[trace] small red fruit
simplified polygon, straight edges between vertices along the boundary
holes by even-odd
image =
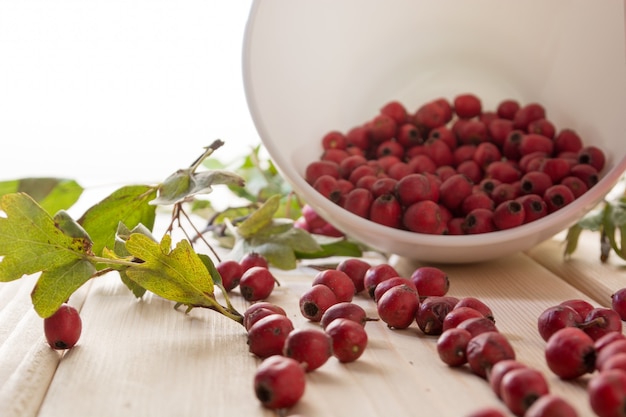
[[[495,363],[507,359],[515,359],[515,351],[506,337],[501,333],[496,331],[482,333],[472,338],[468,344],[466,353],[469,366],[472,372],[477,375],[486,378],[486,376]]]
[[[299,303],[300,311],[303,316],[313,322],[319,322],[322,316],[327,309],[338,302],[335,294],[327,285],[318,284],[311,287],[300,296]]]
[[[284,409],[294,406],[301,398],[305,392],[306,380],[306,374],[302,367],[296,360],[280,355],[276,355],[267,358],[260,364],[255,373],[253,385],[256,396],[263,406],[269,409]]]
[[[319,272],[313,277],[312,285],[321,284],[325,285],[331,289],[335,295],[338,302],[347,302],[351,301],[355,293],[355,287],[353,282],[347,274],[337,269],[327,269]]]
[[[299,328],[290,332],[285,341],[283,349],[283,355],[294,359],[303,365],[306,372],[310,372],[322,366],[332,355],[332,340],[329,335],[322,330],[314,328]]]
[[[448,274],[439,268],[430,266],[423,266],[415,269],[410,278],[416,289],[419,296],[423,298],[431,296],[442,296],[447,294],[450,286]]]
[[[441,360],[449,366],[453,367],[462,366],[467,362],[466,353],[467,346],[472,336],[468,330],[459,328],[451,328],[444,332],[438,337],[436,345],[438,355]]]
[[[345,318],[337,318],[328,325],[325,330],[332,340],[333,354],[339,361],[343,363],[352,362],[356,360],[363,354],[368,342],[368,335],[363,326],[356,322]]]
[[[453,106],[454,110],[458,117],[463,119],[467,119],[478,116],[482,111],[482,104],[480,99],[476,95],[469,93],[464,93],[456,96],[453,101]]]
[[[526,368],[515,369],[508,372],[503,376],[500,386],[500,391],[502,399],[511,412],[517,416],[523,416],[530,406],[541,397],[549,393],[549,387],[546,379],[540,371],[536,369],[525,367]]]
[[[447,224],[443,218],[440,206],[436,202],[428,200],[420,201],[411,205],[405,209],[402,220],[403,225],[409,230],[417,233],[434,234],[444,234],[446,230]]]
[[[592,376],[588,383],[587,390],[591,407],[598,417],[620,417],[624,416],[626,408],[626,372],[618,369],[611,369],[596,374]]]
[[[239,282],[240,291],[244,299],[248,301],[256,301],[266,299],[272,292],[275,286],[276,282],[275,278],[268,268],[260,266],[255,266],[246,270],[243,274]]]
[[[273,355],[282,354],[284,343],[289,333],[294,330],[293,322],[287,317],[281,314],[276,313],[267,316],[259,320],[248,329],[247,340],[249,351],[253,354],[261,358],[266,358]]]
[[[355,286],[355,294],[360,292],[364,290],[364,279],[366,271],[372,266],[367,262],[357,258],[348,258],[343,260],[337,265],[336,269],[343,272],[347,274],[353,282]]]
[[[240,263],[234,260],[224,260],[219,262],[216,266],[216,268],[220,275],[222,280],[222,284],[227,292],[228,292],[237,287],[243,274],[243,269]]]
[[[407,285],[403,285],[395,286],[386,291],[376,303],[379,317],[386,323],[389,328],[402,329],[409,327],[415,318],[416,313],[419,307],[419,298],[416,292]]]
[[[562,379],[574,379],[591,372],[595,369],[596,351],[593,339],[587,335],[584,331],[576,327],[565,327],[554,333],[548,340],[545,349],[545,354],[546,362],[551,371]]]
[[[78,312],[73,306],[64,303],[54,314],[44,319],[44,333],[47,341],[51,348],[57,350],[69,349],[75,346],[79,339],[82,331],[82,321]]]

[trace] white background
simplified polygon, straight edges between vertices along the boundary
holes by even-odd
[[[243,35],[252,0],[0,0],[0,180],[34,176],[49,176],[75,179],[87,188],[120,184],[158,182],[177,169],[189,165],[213,139],[220,138],[227,143],[214,155],[223,160],[232,160],[260,141],[248,112],[243,88],[241,61]]]

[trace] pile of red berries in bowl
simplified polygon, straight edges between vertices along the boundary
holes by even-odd
[[[324,135],[321,141],[323,151],[319,159],[308,164],[305,171],[305,180],[319,193],[345,210],[384,226],[424,234],[468,235],[506,230],[536,221],[565,207],[597,184],[605,163],[605,154],[599,147],[586,143],[573,128],[557,126],[550,119],[545,107],[539,103],[521,103],[512,99],[504,99],[493,109],[485,109],[478,95],[466,93],[457,95],[451,100],[443,98],[434,99],[411,111],[399,101],[387,102],[373,118],[344,132],[333,130]]]
[[[566,229],[601,202],[626,171],[623,116],[626,112],[626,81],[624,77],[623,12],[619,6],[571,1],[565,9],[543,1],[506,3],[490,0],[482,8],[460,0],[452,2],[394,0],[390,2],[334,1],[331,14],[325,2],[305,7],[286,0],[275,3],[254,2],[245,36],[243,58],[245,93],[253,122],[275,166],[299,196],[336,230],[381,252],[425,262],[462,263],[495,259],[528,249]],[[546,206],[547,214],[533,221],[523,221],[519,201],[495,211],[498,205],[518,193],[524,173],[543,171],[558,188],[550,202],[526,199],[529,206]],[[434,184],[440,193],[415,204],[419,196],[402,193],[401,199],[371,195],[371,205],[366,191],[357,191],[348,199],[348,187],[369,189],[381,173],[398,181],[410,174],[422,173],[430,183],[417,176],[402,186],[412,190]],[[587,165],[598,167],[596,148],[607,157],[594,186],[591,174],[578,172],[583,148],[591,152]],[[485,195],[472,196],[481,187],[497,186],[487,178],[497,179],[501,186],[492,211]],[[557,200],[571,197],[565,189],[579,186],[581,181],[561,178],[564,159],[569,165],[568,177],[578,176],[589,190],[577,188],[569,205]],[[338,170],[308,168],[323,158],[334,161],[350,159]],[[532,194],[543,196],[535,187],[546,187],[545,176],[534,173],[527,178]],[[324,172],[337,178],[341,189],[338,193],[330,180],[314,189],[314,180]],[[532,31],[509,23],[512,16],[521,21],[543,19]],[[507,144],[505,134],[512,122],[517,133],[531,137]],[[479,112],[469,99],[455,104],[456,97],[472,93],[482,101]],[[581,148],[556,143],[567,142],[566,131],[580,136]],[[498,116],[498,107],[509,98],[518,103],[519,109],[504,108]],[[463,225],[468,208],[480,209]],[[320,140],[333,130],[340,134],[325,139],[326,150]],[[500,161],[492,161],[494,146],[500,152]],[[579,27],[595,27],[583,35]],[[552,203],[562,207],[550,213]],[[444,179],[456,178],[444,186]],[[537,139],[537,133],[550,139]]]

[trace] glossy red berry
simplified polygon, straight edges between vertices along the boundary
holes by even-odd
[[[346,273],[336,269],[327,269],[319,272],[313,277],[312,285],[320,284],[325,285],[331,289],[335,295],[337,302],[347,302],[352,301],[355,291],[355,286],[353,281]]]
[[[345,363],[356,361],[362,355],[366,348],[368,343],[368,336],[364,327],[355,321],[344,318],[338,318],[330,323],[325,329],[326,333],[330,336],[332,340],[333,354],[340,362]]]
[[[267,258],[261,254],[257,252],[249,252],[244,255],[239,262],[241,266],[243,272],[245,272],[252,267],[257,266],[268,268],[269,264]]]
[[[593,339],[582,330],[576,327],[565,327],[554,333],[548,340],[545,349],[545,354],[546,362],[551,371],[562,379],[574,379],[591,372],[595,369],[596,351]]]
[[[78,311],[72,306],[64,303],[54,314],[44,319],[44,332],[46,340],[52,349],[59,350],[69,349],[75,346],[79,339],[82,331],[82,321]]]
[[[443,323],[447,315],[455,306],[459,301],[456,297],[446,296],[430,296],[422,300],[415,317],[415,321],[422,332],[427,335],[440,335],[443,331]]]
[[[364,279],[366,271],[372,266],[369,263],[361,259],[357,258],[346,258],[339,262],[336,269],[343,272],[347,274],[353,282],[355,287],[355,294],[360,292],[364,290]]]
[[[302,294],[299,300],[299,305],[301,313],[304,317],[314,322],[319,322],[322,316],[327,309],[338,302],[336,295],[328,286],[322,284],[318,284],[312,286]]]
[[[402,329],[409,327],[415,318],[416,313],[419,307],[419,299],[418,295],[410,286],[404,285],[395,286],[386,291],[376,303],[378,314],[381,320],[385,322],[389,328]]]
[[[324,365],[332,355],[332,340],[329,335],[322,330],[315,328],[299,328],[290,332],[285,341],[283,349],[283,355],[294,359],[301,363],[306,372],[310,372]]]
[[[268,298],[272,292],[276,284],[276,279],[267,267],[255,266],[246,270],[243,274],[239,282],[240,291],[244,299],[248,301],[256,301]]]
[[[400,203],[393,193],[381,195],[374,199],[370,208],[369,219],[374,222],[385,226],[397,229],[401,227],[402,207]]]
[[[234,260],[224,260],[219,262],[216,266],[216,268],[219,273],[221,277],[223,286],[227,292],[237,287],[243,274],[243,269],[240,263]]]
[[[453,367],[462,366],[467,362],[466,353],[467,346],[472,336],[468,330],[459,328],[451,328],[444,332],[438,337],[436,345],[437,352],[440,359],[449,366]]]
[[[247,334],[247,340],[249,351],[253,354],[261,358],[266,358],[273,355],[282,354],[285,340],[290,332],[294,330],[293,322],[287,317],[281,314],[276,313],[267,316],[259,320],[250,327]]]
[[[500,386],[500,391],[502,400],[510,411],[517,416],[523,416],[533,403],[543,396],[549,394],[549,386],[545,377],[539,370],[528,367],[516,369],[507,372],[503,377]]]
[[[263,406],[269,409],[284,409],[294,406],[301,398],[305,392],[306,382],[306,375],[301,365],[296,360],[280,355],[276,355],[267,358],[260,364],[255,373],[253,385],[255,394],[257,398]]]
[[[444,234],[446,231],[447,223],[443,217],[441,207],[436,202],[429,200],[420,201],[409,206],[405,209],[402,220],[402,224],[409,230],[417,233],[434,234]]]
[[[465,93],[456,96],[453,101],[453,106],[454,110],[458,117],[465,119],[467,119],[478,116],[482,111],[482,103],[480,99],[474,94],[469,93]]]
[[[445,271],[437,267],[429,266],[422,266],[415,269],[411,275],[410,279],[417,291],[420,297],[438,296],[442,296],[446,295],[450,287],[449,277]]]
[[[522,204],[515,200],[509,200],[499,204],[495,209],[493,213],[493,223],[498,230],[503,230],[513,228],[519,226],[525,222],[525,212]]]
[[[486,378],[489,371],[495,363],[505,359],[515,359],[515,351],[506,337],[501,333],[496,331],[482,333],[474,337],[469,341],[466,353],[469,366],[472,372],[477,375]]]

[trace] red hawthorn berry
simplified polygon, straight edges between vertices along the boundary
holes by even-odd
[[[437,127],[445,125],[447,122],[447,117],[445,108],[433,102],[429,102],[419,107],[414,116],[413,119],[414,124],[425,131],[429,131]]]
[[[515,198],[524,208],[525,217],[524,220],[524,224],[538,219],[544,217],[548,214],[547,210],[547,206],[541,195],[533,194],[528,194]]]
[[[455,174],[444,181],[441,185],[439,190],[440,194],[440,202],[450,210],[454,210],[461,205],[464,199],[472,193],[473,189],[473,184],[469,178],[461,174]]]
[[[408,229],[414,232],[432,234],[445,234],[447,224],[442,218],[440,206],[433,201],[425,200],[413,204],[406,208],[402,221],[403,225]]]
[[[484,142],[479,144],[478,144],[473,155],[473,159],[480,167],[484,169],[493,162],[498,161],[502,159],[502,155],[500,150],[494,143],[490,142]]]
[[[496,230],[493,220],[493,211],[488,209],[481,208],[477,208],[468,213],[465,217],[461,226],[464,234],[474,234],[491,232]]]
[[[582,195],[588,190],[588,186],[579,178],[574,176],[569,176],[561,179],[561,184],[566,185],[572,192],[577,199]]]
[[[554,124],[545,118],[541,118],[530,122],[527,129],[528,133],[533,133],[540,134],[551,139],[553,139],[555,135],[556,131]]]
[[[376,144],[379,144],[385,141],[392,139],[395,135],[397,127],[397,124],[393,118],[385,114],[378,114],[370,123],[366,124],[369,131],[369,136],[372,142]]]
[[[328,199],[336,203],[340,201],[342,194],[337,183],[337,179],[330,175],[322,175],[313,183],[313,187],[317,192],[321,194]]]
[[[571,203],[575,199],[574,195],[570,189],[566,186],[562,184],[556,184],[547,189],[544,194],[543,198],[547,206],[548,212],[551,213]]]
[[[367,165],[367,159],[362,155],[351,155],[339,163],[339,170],[340,178],[348,179],[351,173],[358,167],[362,165]]]
[[[402,146],[406,148],[410,148],[417,145],[421,145],[424,141],[420,131],[413,123],[404,123],[398,127],[396,135],[396,139]]]
[[[513,124],[512,120],[502,118],[498,118],[491,121],[487,126],[487,132],[490,139],[492,143],[500,147],[502,147],[506,140],[506,139],[513,129]]]
[[[377,181],[372,184],[370,190],[374,198],[376,198],[382,195],[387,194],[394,193],[398,182],[397,180],[389,177],[384,177],[382,178],[377,178]]]
[[[401,228],[402,208],[397,198],[392,194],[382,194],[373,201],[370,210],[369,219],[374,222],[386,226],[394,228]]]
[[[407,121],[408,113],[405,107],[401,102],[395,100],[387,103],[380,109],[380,113],[386,115],[390,117],[395,121],[398,126],[403,124]]]
[[[305,178],[308,183],[312,185],[320,176],[325,175],[329,175],[335,178],[339,178],[339,167],[337,163],[330,161],[318,160],[320,161],[314,161],[307,165],[305,172]]]
[[[408,163],[400,162],[390,167],[387,173],[388,176],[394,179],[399,180],[408,175],[413,173],[412,168]]]
[[[516,187],[516,185],[507,183],[501,183],[496,186],[492,192],[491,196],[496,206],[503,202],[515,199],[519,196],[521,192],[521,188]]]
[[[356,292],[356,289],[353,281],[346,273],[336,269],[326,269],[317,273],[314,278],[311,285],[315,285],[320,284],[325,285],[331,289],[335,295],[338,302],[350,302]]]
[[[452,151],[457,147],[457,139],[453,131],[449,127],[444,125],[445,126],[440,126],[433,129],[429,132],[428,138],[437,139],[441,140],[447,144]]]
[[[549,175],[544,172],[538,171],[533,171],[525,173],[521,180],[521,185],[520,185],[522,193],[527,194],[535,194],[542,195],[549,187],[553,185],[552,179]]]
[[[372,193],[368,190],[363,188],[355,188],[346,195],[343,204],[343,208],[359,216],[364,218],[368,218],[373,199]]]
[[[525,212],[522,204],[515,200],[509,200],[498,205],[494,211],[493,216],[493,222],[496,228],[500,230],[509,229],[523,224],[525,219]]]
[[[535,103],[531,103],[521,107],[516,113],[513,120],[515,130],[516,129],[520,129],[526,131],[530,123],[535,120],[541,119],[546,117],[545,108],[541,104]]]
[[[467,119],[478,116],[482,111],[482,104],[480,99],[476,95],[468,93],[458,95],[454,98],[453,103],[454,110],[458,117],[463,119]]]
[[[360,149],[365,151],[369,148],[372,141],[370,134],[370,130],[363,126],[357,126],[347,131],[346,135],[346,139],[348,146],[352,146]]]
[[[457,136],[459,143],[464,144],[477,144],[485,142],[488,140],[488,133],[486,124],[480,120],[470,119],[471,120],[466,120],[463,124],[459,125],[457,132]]]
[[[473,160],[464,161],[456,167],[457,174],[465,175],[473,184],[480,182],[483,178],[483,170],[477,162]]]
[[[486,177],[495,179],[504,183],[513,183],[521,178],[521,173],[515,165],[509,161],[494,161],[485,169]]]
[[[477,208],[483,208],[493,210],[495,207],[494,201],[492,199],[487,193],[481,190],[482,191],[476,191],[474,192],[464,199],[461,205],[461,212],[466,215],[473,210]]]
[[[529,133],[522,136],[519,146],[519,151],[522,156],[532,153],[537,152],[543,152],[547,155],[551,155],[554,149],[554,145],[553,140],[543,135],[535,133]]]
[[[377,146],[376,151],[376,157],[380,159],[381,158],[387,156],[394,156],[399,159],[404,155],[404,147],[394,139],[390,139],[384,141]]]
[[[564,178],[570,174],[571,170],[571,165],[569,161],[565,159],[561,158],[552,158],[546,157],[541,160],[538,170],[545,173],[549,175],[553,183],[558,183]]]
[[[321,160],[325,160],[337,163],[338,164],[350,155],[346,149],[331,148],[324,151],[321,157]]]
[[[554,138],[555,148],[555,153],[568,152],[572,152],[577,153],[582,149],[583,145],[582,140],[576,131],[572,129],[566,128],[558,133]]]
[[[406,176],[398,181],[395,190],[399,202],[404,206],[409,206],[417,202],[426,200],[435,201],[439,200],[440,192],[439,188],[434,185],[426,175],[422,173],[414,173]]]
[[[424,154],[428,156],[438,166],[447,165],[451,165],[453,162],[453,154],[450,148],[444,141],[437,139],[433,138],[429,138],[423,145],[423,150]]]
[[[593,187],[599,180],[598,172],[592,165],[586,164],[578,164],[571,167],[570,172],[571,175],[581,179],[587,186],[589,188]]]
[[[408,160],[407,164],[411,167],[414,173],[435,173],[438,167],[438,165],[428,156],[424,154],[418,154]]]
[[[582,148],[578,153],[578,162],[582,164],[588,164],[592,166],[600,173],[604,167],[605,163],[605,155],[603,151],[599,148],[593,145],[589,145]]]
[[[68,304],[63,304],[55,313],[43,320],[45,337],[51,349],[60,350],[69,349],[75,346],[79,339],[82,331],[82,321],[78,311],[72,306]]]
[[[339,149],[344,150],[347,146],[347,140],[345,134],[339,131],[335,130],[327,133],[323,136],[322,141],[322,146],[324,150],[335,149]]]
[[[520,105],[518,101],[511,99],[505,99],[499,103],[497,107],[496,112],[500,118],[511,120],[515,117],[515,115],[520,108]]]

